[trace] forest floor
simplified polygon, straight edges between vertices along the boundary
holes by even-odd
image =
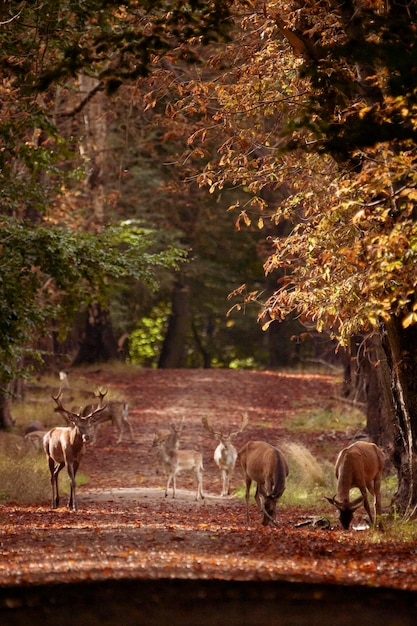
[[[340,390],[340,379],[333,375],[221,370],[129,370],[121,372],[104,369],[77,373],[85,389],[93,390],[100,385],[129,400],[129,413],[136,440],[131,443],[126,432],[122,443],[116,445],[116,434],[110,425],[101,425],[95,445],[88,445],[80,470],[89,480],[78,488],[79,511],[67,511],[65,497],[60,508],[51,510],[49,501],[40,506],[0,505],[0,586],[8,590],[34,586],[105,581],[186,580],[294,583],[417,591],[417,543],[413,536],[364,529],[361,510],[355,514],[356,528],[346,532],[340,529],[335,511],[321,495],[315,505],[309,507],[279,502],[276,526],[263,527],[255,503],[251,502],[251,524],[246,524],[244,499],[233,494],[222,499],[220,474],[213,461],[214,439],[202,426],[201,418],[206,417],[217,430],[237,430],[243,413],[249,416],[249,424],[236,439],[238,449],[249,439],[264,439],[275,445],[290,441],[308,449],[321,462],[333,465],[338,451],[361,433],[350,430],[301,428],[291,429],[292,416],[334,409]],[[165,477],[158,472],[151,446],[155,431],[185,418],[181,447],[202,450],[204,459],[204,500],[196,501],[194,479],[185,473],[177,477],[177,498],[164,497]],[[315,528],[307,522],[321,515],[330,521],[330,528]],[[232,488],[244,485],[241,469],[236,467]]]

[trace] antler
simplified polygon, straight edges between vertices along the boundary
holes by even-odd
[[[56,402],[58,408],[56,410],[62,412],[68,421],[75,422],[73,420],[81,417],[79,413],[75,413],[64,408],[61,401],[62,390],[61,388],[56,396],[51,395],[52,399]],[[100,402],[97,408],[94,409],[90,414],[86,416],[82,416],[82,419],[89,420],[93,418],[96,414],[100,413],[107,408],[107,404],[102,406],[100,406],[102,399],[100,395]]]
[[[100,398],[100,402],[102,401],[107,394],[108,392],[107,388],[103,388],[99,387],[94,393],[94,395],[98,398]]]
[[[209,425],[207,417],[203,417],[202,419],[202,423],[205,429],[209,432],[215,436],[219,437],[223,434],[220,432],[215,431],[210,425]]]
[[[247,413],[246,413],[242,415],[242,420],[240,428],[236,431],[230,433],[230,437],[235,437],[243,431],[246,427],[249,421],[249,418]]]
[[[60,399],[62,396],[62,392],[63,394],[62,388],[60,388],[57,395],[55,397],[52,393],[51,396],[52,398],[56,403],[58,407],[59,408],[55,410],[60,410],[66,413],[67,411],[62,405],[62,403]]]

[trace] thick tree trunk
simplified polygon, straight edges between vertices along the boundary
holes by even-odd
[[[392,460],[397,470],[398,476],[398,488],[393,500],[397,511],[407,519],[415,518],[417,514],[417,403],[417,327],[413,326],[404,329],[398,319],[394,318],[384,325],[382,338],[390,373],[391,390],[395,412],[395,420],[393,430],[393,447]]]
[[[92,304],[89,309],[84,332],[79,344],[79,350],[73,361],[73,365],[87,364],[112,360],[119,357],[117,342],[114,336],[110,318],[108,312],[102,309],[99,304]]]
[[[391,390],[391,372],[387,356],[382,343],[380,334],[374,334],[367,342],[369,352],[368,365],[366,371],[367,429],[370,439],[383,448],[390,458],[394,451],[394,441],[397,434],[396,417],[396,413]]]
[[[209,317],[208,323],[206,329],[206,336],[208,341],[204,342],[197,328],[196,324],[193,320],[191,325],[195,343],[199,352],[201,355],[204,369],[207,369],[211,368],[212,356],[210,351],[206,345],[211,341],[213,335],[214,329],[214,325],[213,321]]]
[[[174,289],[172,299],[172,311],[169,320],[167,332],[165,337],[160,356],[158,366],[160,368],[180,368],[185,366],[186,358],[185,347],[190,325],[190,312],[189,308],[190,294],[188,287],[181,285],[177,285]]]
[[[10,408],[10,402],[8,394],[2,393],[0,391],[0,430],[3,430],[14,427],[15,423],[11,415]]]

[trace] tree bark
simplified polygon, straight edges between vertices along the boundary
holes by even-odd
[[[175,286],[172,297],[172,311],[169,319],[167,331],[163,344],[158,364],[158,368],[181,368],[186,366],[186,341],[190,324],[190,312],[189,308],[190,296],[189,287],[179,284]]]
[[[73,361],[72,365],[89,364],[99,362],[104,362],[119,358],[117,342],[114,336],[110,318],[107,310],[103,310],[99,304],[94,304],[89,307],[88,316],[83,335],[80,341],[78,352]]]
[[[406,519],[411,519],[417,516],[417,415],[417,326],[403,328],[399,319],[391,318],[383,327],[382,342],[387,358],[387,362],[390,373],[390,385],[395,413],[393,428],[393,447],[391,458],[397,470],[398,480],[397,492],[394,497],[393,502],[398,512]]]
[[[8,394],[0,392],[0,430],[5,430],[14,427],[15,423],[11,415],[10,408],[10,402]]]

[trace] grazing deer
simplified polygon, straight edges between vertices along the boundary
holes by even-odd
[[[46,429],[42,430],[34,430],[30,431],[24,435],[25,445],[26,443],[27,447],[37,451],[43,450],[43,440],[46,433]]]
[[[249,523],[249,503],[250,489],[252,481],[256,482],[256,488],[255,499],[259,509],[263,514],[263,519],[262,524],[267,526],[270,521],[275,525],[276,509],[277,501],[282,495],[285,489],[285,482],[288,475],[288,465],[281,451],[264,441],[250,441],[238,452],[238,459],[245,474],[246,488],[246,517],[248,525]]]
[[[34,431],[42,431],[46,432],[46,428],[44,424],[37,420],[35,420],[30,422],[24,430],[23,433],[24,436]]]
[[[96,443],[98,426],[104,422],[111,421],[118,431],[118,438],[116,443],[118,444],[122,441],[124,428],[126,427],[129,429],[131,442],[135,441],[134,440],[133,428],[128,418],[128,403],[121,400],[111,400],[107,402],[106,409],[101,414],[94,426],[93,433],[92,443]],[[99,405],[90,404],[84,407],[81,414],[84,416],[89,414],[93,410],[102,403],[107,391],[98,390],[95,395],[99,400]]]
[[[165,493],[166,498],[172,480],[173,488],[172,498],[176,497],[176,475],[183,471],[191,471],[195,476],[197,483],[196,501],[200,497],[204,499],[202,488],[203,466],[202,453],[192,450],[179,450],[179,439],[183,426],[183,419],[181,423],[178,427],[172,422],[170,426],[170,430],[161,430],[156,433],[153,440],[151,448],[157,448],[158,461],[168,475],[167,483]]]
[[[232,443],[233,439],[242,432],[247,425],[248,421],[248,417],[246,413],[242,418],[242,422],[240,427],[237,431],[231,432],[222,432],[216,431],[210,426],[206,417],[202,417],[202,422],[205,429],[212,434],[219,442],[214,452],[213,458],[220,471],[222,480],[222,487],[221,496],[228,496],[230,493],[230,483],[234,470],[238,453],[235,447]]]
[[[75,490],[76,486],[75,479],[80,462],[85,450],[85,442],[89,440],[91,431],[101,412],[106,409],[106,405],[97,407],[89,414],[85,416],[69,411],[63,407],[60,399],[61,395],[61,390],[56,397],[52,396],[57,405],[56,411],[62,414],[70,425],[66,427],[54,427],[45,434],[43,440],[43,447],[47,457],[51,477],[52,495],[52,508],[57,508],[59,504],[58,475],[62,468],[66,466],[70,482],[70,494],[67,508],[74,510],[78,509]]]
[[[358,441],[343,449],[338,455],[335,466],[335,472],[337,480],[337,496],[326,499],[339,510],[340,520],[343,529],[348,530],[352,520],[354,511],[363,505],[369,516],[371,525],[375,527],[377,518],[381,515],[381,482],[385,461],[385,454],[376,444],[362,441]],[[349,493],[352,488],[358,488],[362,495],[351,503]],[[372,512],[367,495],[367,489],[373,497]]]

